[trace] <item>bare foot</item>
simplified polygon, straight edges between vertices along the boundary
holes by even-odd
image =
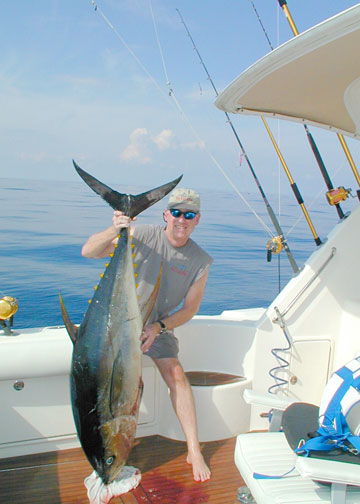
[[[194,480],[203,482],[209,480],[211,475],[211,472],[204,459],[201,453],[197,454],[191,454],[193,455],[188,454],[187,459],[188,464],[192,465],[193,471]]]

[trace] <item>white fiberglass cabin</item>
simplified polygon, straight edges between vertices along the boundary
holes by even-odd
[[[268,428],[268,419],[259,415],[268,409],[261,404],[248,404],[242,395],[247,388],[263,394],[276,382],[269,372],[280,365],[271,350],[287,348],[285,333],[289,335],[290,348],[278,354],[288,362],[288,367],[271,372],[284,384],[274,390],[277,395],[318,404],[324,387],[332,371],[360,353],[360,270],[357,266],[359,255],[360,208],[358,207],[348,216],[339,222],[268,308],[227,311],[217,316],[199,316],[176,331],[180,341],[180,359],[186,371],[215,377],[214,381],[193,386],[198,416],[200,441],[223,439],[253,430]],[[230,85],[217,99],[216,105],[224,111],[276,116],[329,128],[354,137],[359,136],[360,118],[360,68],[356,48],[360,47],[360,4],[344,13],[291,40],[254,65]],[[22,330],[15,327],[11,335],[0,332],[0,373],[1,411],[0,458],[70,448],[78,445],[70,404],[69,379],[72,345],[64,327],[48,327]],[[181,430],[172,409],[167,390],[151,360],[143,356],[144,393],[137,432],[138,436],[158,434],[174,439],[183,439]],[[266,488],[259,502],[290,502],[286,500],[265,500],[270,493]],[[216,375],[239,377],[221,383],[216,381]],[[334,79],[333,67],[340,68]],[[284,85],[285,79],[290,79],[289,85]],[[292,500],[299,503],[306,500]],[[305,74],[306,88],[303,84]]]

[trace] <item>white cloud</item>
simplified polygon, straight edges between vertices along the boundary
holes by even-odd
[[[131,161],[135,160],[143,163],[147,163],[151,162],[151,158],[149,152],[149,137],[148,132],[146,128],[136,128],[130,135],[130,143],[121,154],[121,159],[127,161]]]
[[[166,150],[172,147],[172,142],[174,135],[172,131],[168,129],[164,129],[163,131],[156,136],[155,136],[153,140],[154,142],[157,146],[159,150]]]
[[[130,135],[130,143],[121,154],[121,159],[125,161],[138,161],[144,163],[148,163],[152,162],[153,158],[156,154],[156,151],[162,151],[172,149],[177,149],[174,140],[174,135],[172,131],[168,129],[164,129],[158,134],[154,136],[151,135],[146,128],[136,128]]]

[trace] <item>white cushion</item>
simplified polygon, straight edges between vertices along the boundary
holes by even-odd
[[[330,485],[321,484],[309,478],[303,478],[295,468],[290,474],[279,479],[266,479],[258,480],[253,478],[253,473],[256,472],[268,475],[279,476],[291,470],[303,457],[297,457],[290,448],[283,433],[278,432],[270,433],[256,433],[242,434],[237,437],[235,452],[235,462],[246,484],[249,488],[257,504],[313,504],[324,503],[331,504],[331,489]],[[348,487],[346,504],[360,504],[360,487]],[[342,464],[347,467],[351,464]],[[336,465],[341,464],[336,461]]]
[[[305,457],[298,457],[296,463],[296,467],[302,476],[322,481],[341,483],[345,483],[351,485],[360,485],[360,465],[356,464],[327,460]],[[360,487],[359,489],[359,503],[360,501]]]

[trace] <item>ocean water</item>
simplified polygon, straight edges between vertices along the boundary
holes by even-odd
[[[64,182],[25,180],[2,178],[0,186],[0,225],[1,235],[0,258],[0,296],[9,295],[18,298],[19,308],[14,320],[14,328],[36,327],[62,324],[59,303],[60,290],[70,317],[74,323],[79,323],[85,313],[95,285],[104,269],[105,260],[86,259],[81,257],[81,247],[89,235],[111,225],[112,209],[82,182]],[[220,314],[223,310],[267,306],[278,292],[293,275],[285,251],[273,257],[271,262],[266,261],[266,244],[271,237],[238,195],[228,192],[207,192],[202,195],[202,211],[201,220],[192,238],[214,258],[207,286],[199,314]],[[300,267],[316,246],[298,205],[290,195],[282,197],[280,222],[289,245],[297,263]],[[328,206],[323,196],[313,206],[309,212],[316,229],[321,238],[325,238],[328,232],[338,221],[335,209]],[[160,201],[137,218],[140,223],[161,223],[164,203]],[[249,203],[272,230],[265,206],[259,194],[244,194]],[[150,188],[138,187],[113,187],[122,192],[138,193]],[[274,211],[277,204],[276,198],[273,203],[268,196]]]

